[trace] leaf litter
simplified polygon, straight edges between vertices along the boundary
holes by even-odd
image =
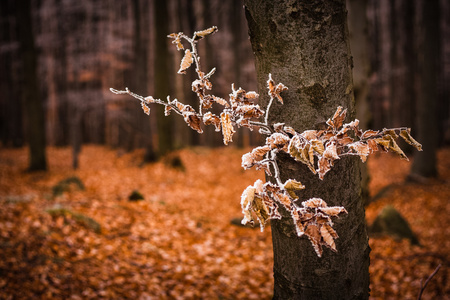
[[[0,156],[0,284],[0,299],[99,299],[271,299],[273,290],[272,253],[270,226],[264,232],[231,225],[229,220],[241,216],[240,195],[248,184],[264,177],[264,173],[253,170],[244,172],[239,166],[242,150],[232,148],[216,149],[197,148],[182,150],[177,153],[186,167],[186,173],[172,168],[161,162],[139,167],[144,151],[138,150],[119,157],[116,151],[97,146],[85,146],[80,157],[81,168],[75,172],[71,168],[71,149],[49,147],[50,172],[26,174],[27,149],[2,149]],[[386,154],[377,154],[367,160],[372,178],[370,189],[373,195],[387,185],[394,183],[394,189],[367,207],[367,220],[370,225],[384,205],[391,204],[402,213],[418,236],[423,247],[412,246],[406,241],[399,242],[387,237],[370,238],[371,254],[371,299],[416,299],[420,286],[420,279],[426,280],[440,262],[444,265],[427,287],[421,299],[445,299],[450,293],[450,285],[447,281],[450,246],[448,235],[450,205],[448,201],[450,193],[448,181],[450,177],[450,150],[446,149],[439,152],[439,171],[441,180],[432,180],[427,185],[404,183],[411,164]],[[58,196],[52,196],[52,187],[62,180],[77,175],[85,186],[85,190],[72,189]],[[324,224],[315,234],[321,234],[333,249],[332,228]],[[94,231],[74,216],[90,218],[101,225],[101,232]],[[128,196],[134,190],[138,190],[146,197],[142,202],[128,202]],[[56,207],[72,212],[65,214],[49,214],[48,210]],[[331,251],[326,250],[322,255],[334,255]]]

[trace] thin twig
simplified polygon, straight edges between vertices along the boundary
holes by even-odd
[[[429,276],[425,282],[425,283],[422,287],[422,279],[421,282],[421,288],[419,294],[417,298],[417,300],[420,300],[422,296],[422,294],[430,280],[434,277],[439,270],[441,268],[442,264],[439,264],[432,274]]]

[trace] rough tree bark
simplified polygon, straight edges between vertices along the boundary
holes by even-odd
[[[323,128],[326,121],[334,112],[337,106],[343,106],[349,110],[348,121],[355,116],[355,106],[353,92],[345,0],[333,1],[314,0],[310,1],[288,1],[284,0],[262,1],[245,0],[245,8],[251,42],[255,56],[259,90],[261,94],[261,105],[267,104],[266,81],[271,72],[275,81],[285,83],[289,90],[283,93],[284,105],[273,105],[271,109],[271,122],[285,122],[299,131]],[[340,238],[336,240],[337,254],[327,250],[321,259],[317,257],[307,238],[298,238],[290,217],[286,217],[271,222],[274,254],[274,299],[367,299],[369,294],[369,249],[366,229],[363,203],[361,199],[360,174],[357,157],[343,157],[325,177],[323,181],[311,173],[305,165],[295,162],[287,155],[279,159],[282,181],[292,177],[302,182],[306,187],[301,196],[301,201],[314,197],[322,197],[330,206],[341,205],[348,209],[348,214],[335,221],[335,225]]]
[[[38,70],[37,61],[37,50],[35,46],[32,21],[31,6],[31,0],[17,2],[17,20],[20,43],[20,49],[23,63],[24,85],[22,86],[24,111],[26,116],[26,127],[27,137],[29,144],[30,159],[28,169],[31,171],[47,169],[46,154],[45,120],[43,103],[39,88]]]

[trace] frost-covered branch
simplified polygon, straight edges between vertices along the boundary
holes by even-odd
[[[165,105],[165,116],[173,111],[183,117],[188,126],[202,134],[202,125],[214,125],[217,131],[222,131],[224,144],[231,142],[236,127],[246,127],[251,130],[256,126],[261,134],[268,136],[264,145],[255,148],[242,156],[242,168],[247,169],[254,167],[258,170],[264,170],[266,174],[274,179],[275,183],[258,180],[245,189],[241,197],[242,211],[244,215],[243,224],[249,223],[254,224],[255,218],[259,221],[262,231],[268,219],[281,219],[281,214],[277,211],[281,205],[291,215],[298,236],[307,235],[319,258],[322,254],[324,245],[336,252],[335,239],[339,237],[334,230],[331,218],[347,212],[343,206],[328,207],[324,200],[317,198],[310,199],[297,204],[298,197],[297,192],[305,188],[301,182],[291,179],[283,183],[281,179],[281,171],[277,159],[279,153],[283,152],[288,154],[296,161],[304,164],[322,180],[339,158],[356,154],[364,163],[369,155],[377,151],[391,151],[400,155],[404,160],[408,158],[395,142],[399,136],[420,151],[422,146],[411,137],[409,128],[404,127],[377,131],[359,129],[359,120],[345,123],[346,110],[339,106],[331,118],[326,123],[328,127],[323,130],[307,130],[300,133],[283,123],[269,124],[270,109],[275,100],[283,104],[282,92],[288,89],[283,83],[276,83],[268,73],[267,89],[270,98],[265,111],[256,103],[260,95],[253,91],[247,92],[241,88],[236,89],[232,83],[228,101],[209,93],[212,89],[212,83],[208,80],[215,72],[215,68],[206,74],[200,69],[200,59],[196,45],[198,41],[217,31],[217,26],[205,30],[196,32],[191,38],[181,32],[168,35],[179,51],[185,51],[178,72],[183,75],[193,64],[198,78],[192,82],[192,91],[196,93],[199,100],[198,112],[192,106],[183,104],[176,99],[171,101],[169,95],[166,101],[138,95],[126,89],[122,90],[110,89],[115,94],[128,94],[139,100],[145,113],[150,114],[149,104]],[[210,110],[214,103],[222,106],[222,112],[218,115],[213,114]],[[190,44],[190,49],[185,49],[182,40]]]

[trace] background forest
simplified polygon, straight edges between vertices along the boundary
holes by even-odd
[[[215,95],[226,98],[231,91],[231,83],[248,91],[257,90],[256,73],[242,0],[94,1],[56,0],[22,1],[2,0],[0,7],[0,299],[26,299],[32,297],[47,299],[125,298],[136,299],[184,298],[189,299],[269,299],[273,289],[271,230],[261,233],[239,225],[241,217],[239,198],[244,187],[265,175],[259,171],[242,172],[239,158],[251,146],[260,145],[261,138],[256,131],[237,130],[232,147],[224,150],[221,136],[210,126],[200,135],[175,116],[164,117],[162,108],[153,107],[150,117],[144,114],[139,103],[127,95],[114,95],[108,88],[123,89],[127,87],[139,94],[164,99],[168,95],[187,104],[198,103],[191,89],[195,74],[177,75],[181,56],[166,34],[182,31],[191,37],[194,31],[216,26],[220,31],[198,44],[204,70],[218,68],[212,80]],[[424,293],[424,299],[449,299],[448,260],[450,246],[445,228],[449,227],[450,100],[450,2],[445,0],[430,1],[430,9],[424,14],[427,0],[347,0],[357,115],[362,128],[380,129],[406,126],[424,147],[425,158],[414,154],[407,144],[400,144],[412,161],[424,161],[411,173],[412,164],[384,154],[369,159],[365,177],[367,222],[370,226],[386,205],[393,205],[409,222],[421,245],[384,236],[371,235],[371,299],[415,299],[423,281],[442,263],[443,267]],[[28,148],[39,144],[45,151],[47,172],[25,173],[30,168]],[[424,35],[424,28],[434,28],[434,35]],[[430,93],[423,97],[423,87],[430,85]],[[424,61],[424,53],[436,61]]]

